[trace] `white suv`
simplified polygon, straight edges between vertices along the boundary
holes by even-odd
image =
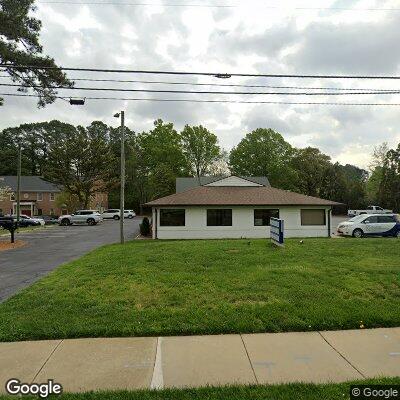
[[[124,218],[133,219],[136,215],[134,211],[132,210],[124,210]]]
[[[119,220],[121,214],[120,209],[107,209],[109,210],[105,210],[102,214],[103,219],[110,219]],[[124,218],[128,218],[131,219],[135,217],[136,215],[134,211],[132,210],[124,210]]]
[[[354,217],[347,221],[340,223],[337,229],[338,235],[351,236],[358,238],[366,236],[391,236],[400,238],[400,217],[396,214],[381,214],[377,215],[361,215]]]
[[[109,210],[105,210],[102,214],[103,219],[110,219],[119,220],[120,218],[120,210],[118,209],[107,209]]]
[[[60,225],[66,226],[76,224],[86,224],[92,226],[97,224],[103,221],[103,218],[97,210],[77,210],[74,214],[68,215],[63,215],[59,217],[58,221]]]

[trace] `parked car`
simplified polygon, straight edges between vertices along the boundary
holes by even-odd
[[[43,226],[45,225],[45,221],[41,218],[37,217],[32,217],[22,214],[20,216],[19,225],[20,227],[37,226]],[[17,218],[17,215],[11,215],[11,216],[16,222]]]
[[[391,210],[381,208],[383,207],[377,206],[369,206],[364,210],[348,210],[348,215],[349,217],[353,217],[358,215],[373,214],[386,214],[393,213],[393,211]]]
[[[134,211],[132,210],[124,210],[124,218],[133,219],[136,215]]]
[[[105,210],[102,214],[103,219],[110,219],[119,220],[121,214],[120,209],[107,209],[109,210]],[[136,215],[134,211],[132,210],[124,210],[124,218],[128,218],[131,219],[135,217]]]
[[[391,236],[400,238],[400,216],[396,214],[384,214],[386,215],[378,214],[379,215],[374,214],[370,215],[359,215],[339,224],[337,230],[338,234],[345,236],[352,236],[358,238],[366,236]]]
[[[58,224],[65,226],[76,224],[85,224],[93,226],[103,221],[101,214],[96,210],[77,210],[74,214],[68,215],[63,215],[58,218]]]
[[[43,219],[46,225],[51,225],[58,224],[58,218],[59,217],[50,215],[51,216],[46,215],[48,216],[42,216]]]
[[[102,214],[102,218],[105,219],[110,219],[119,220],[120,218],[120,209],[107,209],[109,210],[105,210]]]

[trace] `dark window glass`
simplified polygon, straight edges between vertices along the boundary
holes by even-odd
[[[38,209],[38,215],[41,216],[43,215],[42,209]]]
[[[254,226],[270,226],[270,221],[271,217],[278,218],[279,218],[279,210],[277,209],[255,209],[254,212]]]
[[[308,226],[313,226],[326,225],[325,210],[323,209],[302,209],[301,212],[301,225],[305,226],[310,225]]]
[[[368,206],[367,209],[368,210],[373,210],[373,207],[372,206]]]
[[[365,223],[377,223],[378,221],[378,217],[376,216],[370,216],[363,221]]]
[[[160,209],[160,226],[185,226],[185,209]]]
[[[391,223],[396,222],[396,220],[394,216],[378,216],[378,223]]]
[[[230,209],[208,209],[207,212],[207,226],[232,226],[232,210]]]

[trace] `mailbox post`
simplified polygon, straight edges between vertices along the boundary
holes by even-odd
[[[0,227],[1,227],[9,231],[11,236],[11,243],[14,243],[15,241],[15,231],[16,231],[18,227],[18,223],[11,217],[0,217]]]

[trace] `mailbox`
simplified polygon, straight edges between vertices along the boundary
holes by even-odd
[[[17,222],[11,217],[0,217],[0,227],[1,227],[9,231],[11,235],[11,243],[14,243],[14,234],[18,226]]]

